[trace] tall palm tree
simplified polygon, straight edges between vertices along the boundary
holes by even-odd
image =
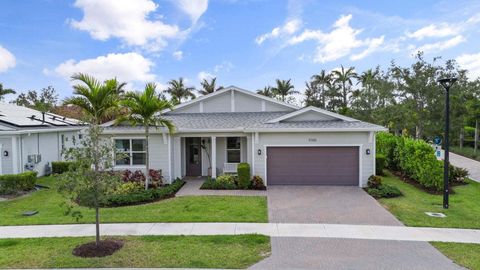
[[[294,90],[294,86],[291,83],[291,79],[285,80],[276,79],[276,83],[277,85],[272,90],[275,95],[280,97],[280,98],[284,103],[286,97],[292,94],[298,93],[299,92]]]
[[[197,91],[199,92],[199,93],[203,95],[207,95],[216,91],[223,89],[223,86],[216,87],[216,76],[209,81],[207,79],[203,79],[201,83],[201,85],[203,89]]]
[[[320,70],[322,71],[318,74],[312,76],[311,79],[314,84],[316,84],[317,88],[317,93],[319,97],[320,101],[320,107],[325,109],[326,107],[326,96],[328,89],[329,86],[332,82],[332,75],[324,70]]]
[[[318,98],[317,97],[317,91],[316,84],[312,81],[308,82],[305,82],[305,89],[304,93],[305,99],[304,98],[305,106],[317,106],[319,102]]]
[[[81,73],[79,73],[72,76],[73,81],[79,81],[80,83],[73,86],[75,96],[67,99],[64,102],[65,105],[71,104],[77,106],[83,110],[84,114],[88,116],[89,121],[95,130],[97,130],[103,119],[115,112],[118,105],[120,87],[116,79],[107,80],[103,83],[91,76]],[[100,163],[102,158],[102,154],[100,148],[100,138],[101,130],[97,132],[93,132],[94,136],[91,136],[92,146],[92,156],[94,168],[94,177],[95,185],[99,185],[97,176],[100,171]],[[96,228],[96,243],[98,246],[100,242],[99,213],[99,209],[98,198],[95,198]]]
[[[270,86],[266,86],[262,89],[257,90],[257,94],[263,95],[268,97],[273,98],[275,97],[275,94],[273,92],[273,88]]]
[[[168,82],[169,86],[167,90],[165,90],[165,92],[171,95],[173,104],[175,105],[181,103],[184,98],[185,100],[189,98],[194,99],[195,97],[193,91],[196,90],[192,87],[186,87],[184,83],[184,79],[181,77],[177,80],[174,79]]]
[[[149,164],[149,139],[150,127],[152,126],[156,128],[161,127],[167,127],[170,133],[173,133],[175,128],[172,122],[162,117],[161,112],[166,109],[171,109],[172,105],[168,101],[160,99],[156,93],[156,85],[153,83],[147,83],[143,92],[131,92],[126,94],[124,98],[120,101],[120,105],[126,109],[126,114],[116,119],[115,123],[119,124],[123,122],[129,122],[133,125],[141,125],[145,128],[146,166],[147,177],[145,183],[145,189],[148,189],[150,175],[149,174],[150,169]]]
[[[12,90],[14,89],[3,88],[3,84],[1,82],[0,85],[0,101],[2,101],[3,100],[5,95],[10,94],[16,94],[16,91]]]
[[[342,95],[343,107],[346,108],[348,104],[348,95],[351,89],[351,87],[353,83],[352,81],[357,75],[354,69],[354,67],[350,67],[346,70],[342,64],[340,70],[333,70],[332,73],[334,77],[334,83],[339,84],[341,87]]]

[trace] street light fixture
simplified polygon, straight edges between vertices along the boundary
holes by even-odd
[[[444,209],[448,209],[449,205],[449,182],[448,184],[449,176],[449,119],[449,91],[452,86],[457,80],[457,78],[445,78],[437,80],[444,88],[446,92],[445,97],[445,121],[444,148],[445,152],[444,157],[444,186],[443,207]]]

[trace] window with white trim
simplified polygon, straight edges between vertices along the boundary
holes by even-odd
[[[123,158],[117,159],[116,157],[115,165],[120,166],[129,166],[142,165],[146,165],[146,139],[115,139],[115,145],[117,152],[122,153]]]
[[[241,161],[241,138],[239,137],[227,137],[227,163],[240,163]]]

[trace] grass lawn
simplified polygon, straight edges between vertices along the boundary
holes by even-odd
[[[92,267],[158,267],[175,268],[179,267],[192,268],[245,268],[270,255],[270,244],[269,237],[261,235],[240,235],[238,236],[163,236],[115,237],[115,239],[124,239],[125,243],[122,249],[110,256],[99,258],[83,258],[72,255],[72,251],[75,246],[95,240],[91,237],[36,238],[24,239],[6,239],[0,240],[0,255],[0,268],[69,268]]]
[[[473,147],[464,147],[462,148],[453,146],[453,147],[450,148],[450,152],[451,151],[459,155],[460,155],[473,159],[480,161],[480,149],[477,149],[477,153],[474,153],[474,151]]]
[[[381,204],[385,207],[407,226],[447,227],[460,228],[471,228],[480,229],[480,183],[469,181],[468,185],[454,187],[454,194],[450,194],[450,204],[449,209],[445,210],[442,206],[442,195],[432,195],[425,192],[414,186],[402,181],[392,174],[388,173],[387,177],[383,177],[383,183],[395,186],[400,189],[404,196],[379,200]],[[445,214],[447,218],[438,218],[426,216],[425,212],[440,212]]]
[[[473,270],[480,270],[480,244],[474,244],[454,243],[434,242],[430,243],[445,255],[458,264]]]
[[[142,205],[100,209],[101,222],[105,223],[128,222],[268,222],[267,205],[266,197],[212,196],[193,196],[189,197],[180,197]],[[64,209],[59,205],[66,200],[55,189],[55,177],[44,177],[39,179],[38,183],[52,188],[50,189],[43,189],[27,196],[8,201],[0,202],[0,225],[21,225],[44,224],[67,224],[76,223],[75,219],[64,215]],[[94,223],[94,210],[82,207],[76,207],[82,212],[83,217],[78,223]],[[24,218],[21,213],[28,210],[36,210],[40,212],[36,215]]]

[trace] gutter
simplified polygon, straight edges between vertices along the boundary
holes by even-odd
[[[38,133],[42,133],[59,132],[76,131],[81,130],[87,128],[85,127],[72,127],[68,128],[57,128],[53,129],[49,128],[45,129],[28,129],[22,130],[6,131],[2,131],[0,132],[0,136],[5,135],[17,135],[33,133],[37,134]]]

